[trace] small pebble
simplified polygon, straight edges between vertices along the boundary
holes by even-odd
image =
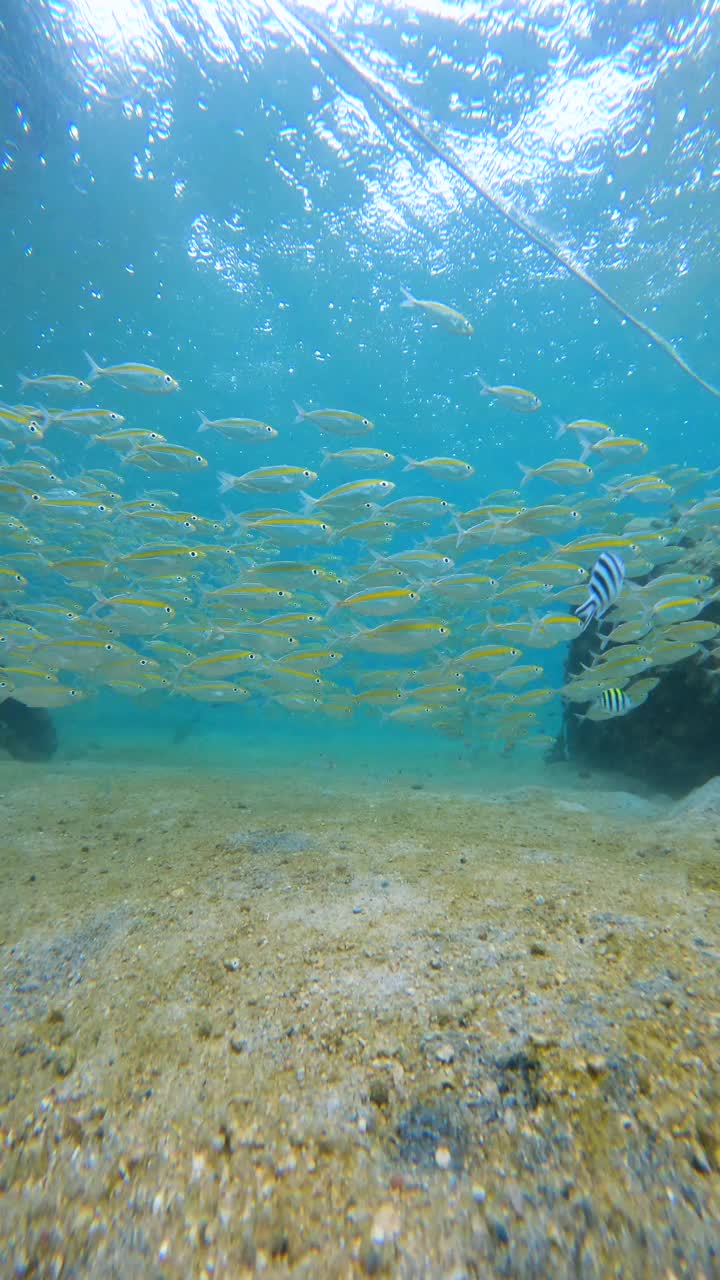
[[[396,1207],[389,1201],[380,1206],[374,1216],[371,1228],[371,1240],[374,1245],[381,1245],[396,1238],[399,1234],[400,1228],[400,1216]]]
[[[361,1258],[361,1264],[366,1275],[373,1276],[380,1274],[383,1268],[383,1254],[382,1249],[372,1245],[365,1250]]]
[[[354,906],[352,910],[354,915],[355,914],[360,914],[363,912],[363,908],[360,906]]]
[[[223,964],[226,970],[230,972],[237,972],[240,968],[241,961],[236,957],[231,958],[226,958],[223,960]]]
[[[446,1170],[450,1168],[452,1162],[451,1151],[445,1146],[441,1145],[436,1148],[435,1155],[435,1162],[438,1168],[442,1170]]]
[[[368,1094],[370,1101],[377,1106],[384,1106],[388,1105],[390,1097],[388,1083],[383,1077],[376,1077],[370,1083]]]
[[[444,1044],[436,1051],[436,1057],[438,1061],[444,1064],[449,1064],[454,1061],[455,1053],[451,1044]]]
[[[486,1189],[482,1186],[478,1185],[474,1185],[472,1189],[472,1195],[473,1199],[476,1204],[483,1204],[486,1200]]]
[[[545,956],[547,953],[547,948],[543,943],[537,940],[533,940],[529,946],[530,955],[537,956]]]
[[[76,1064],[76,1053],[70,1048],[63,1048],[54,1055],[53,1063],[56,1074],[61,1077],[68,1076]]]

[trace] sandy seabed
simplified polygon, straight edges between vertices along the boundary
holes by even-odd
[[[322,759],[250,751],[230,767],[195,743],[171,768],[131,759],[68,760],[40,766],[0,762],[2,1000],[0,1010],[0,1275],[11,1277],[352,1277],[368,1275],[453,1280],[480,1278],[720,1277],[720,830],[691,839],[665,800],[628,795],[614,781],[559,768],[504,766],[504,782],[471,770],[333,768]]]

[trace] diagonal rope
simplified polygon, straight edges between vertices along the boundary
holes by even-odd
[[[362,82],[372,96],[384,106],[417,140],[428,151],[438,159],[523,235],[562,266],[569,274],[588,288],[617,314],[641,333],[701,388],[720,400],[720,390],[697,373],[681,355],[672,343],[627,309],[549,236],[535,228],[489,189],[475,179],[452,152],[440,144],[400,106],[394,98],[335,38],[318,26],[314,20],[298,13],[294,5],[283,0],[268,0],[269,6],[278,18],[277,8],[283,11],[327,53],[331,53]]]

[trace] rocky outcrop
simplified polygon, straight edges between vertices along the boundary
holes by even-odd
[[[15,758],[28,761],[39,761],[48,759],[55,753],[57,746],[57,738],[52,720],[46,709],[32,708],[9,696],[0,705],[0,748]]]

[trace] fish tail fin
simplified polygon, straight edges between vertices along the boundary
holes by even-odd
[[[92,587],[92,593],[95,598],[95,602],[87,610],[87,615],[90,617],[94,617],[101,608],[108,603],[108,598],[96,587]]]
[[[417,301],[410,291],[403,286],[400,286],[402,294],[404,295],[403,300],[400,304],[402,307],[409,308],[415,307]]]
[[[531,479],[534,474],[533,469],[525,466],[525,465],[519,462],[517,464],[522,473],[522,479],[520,483],[521,488]]]
[[[529,638],[532,640],[536,639],[542,632],[542,620],[536,610],[532,608],[527,610],[531,623],[531,628]]]
[[[95,379],[103,373],[102,369],[88,352],[84,350],[84,354],[90,365],[89,378],[91,380]]]
[[[295,424],[301,423],[307,416],[306,412],[302,408],[297,401],[292,401],[296,412],[296,416],[294,420]]]
[[[575,615],[583,622],[583,632],[585,631],[592,620],[596,615],[596,608],[595,603],[591,600],[587,600],[574,610]]]
[[[481,395],[488,395],[492,392],[490,386],[484,378],[481,373],[477,372],[476,375],[481,385]]]
[[[330,450],[326,448],[322,448],[321,451],[322,457],[322,461],[320,465],[321,469],[333,460],[333,456]]]
[[[402,455],[403,460],[406,464],[403,468],[403,472],[406,472],[415,469],[421,465],[420,463],[410,457],[406,455]]]
[[[554,437],[557,440],[567,433],[567,424],[562,420],[556,416],[554,417],[554,421],[557,427]]]
[[[210,421],[203,411],[199,410],[196,410],[201,420],[201,424],[198,428],[199,433],[207,431],[210,427]]]
[[[456,546],[459,548],[464,540],[466,535],[466,531],[462,527],[458,518],[453,511],[451,518],[456,530]]]
[[[31,377],[22,373],[18,371],[17,375],[20,382],[20,388],[21,392],[24,392],[26,388],[32,381]]]
[[[229,491],[234,488],[239,477],[227,472],[221,471],[218,476],[220,484],[219,487],[219,491],[221,495]]]
[[[302,514],[306,515],[313,512],[316,507],[320,499],[314,498],[302,490],[298,493],[302,503]]]
[[[581,435],[578,437],[582,446],[579,462],[584,463],[590,455],[592,446],[590,441],[584,436]]]

